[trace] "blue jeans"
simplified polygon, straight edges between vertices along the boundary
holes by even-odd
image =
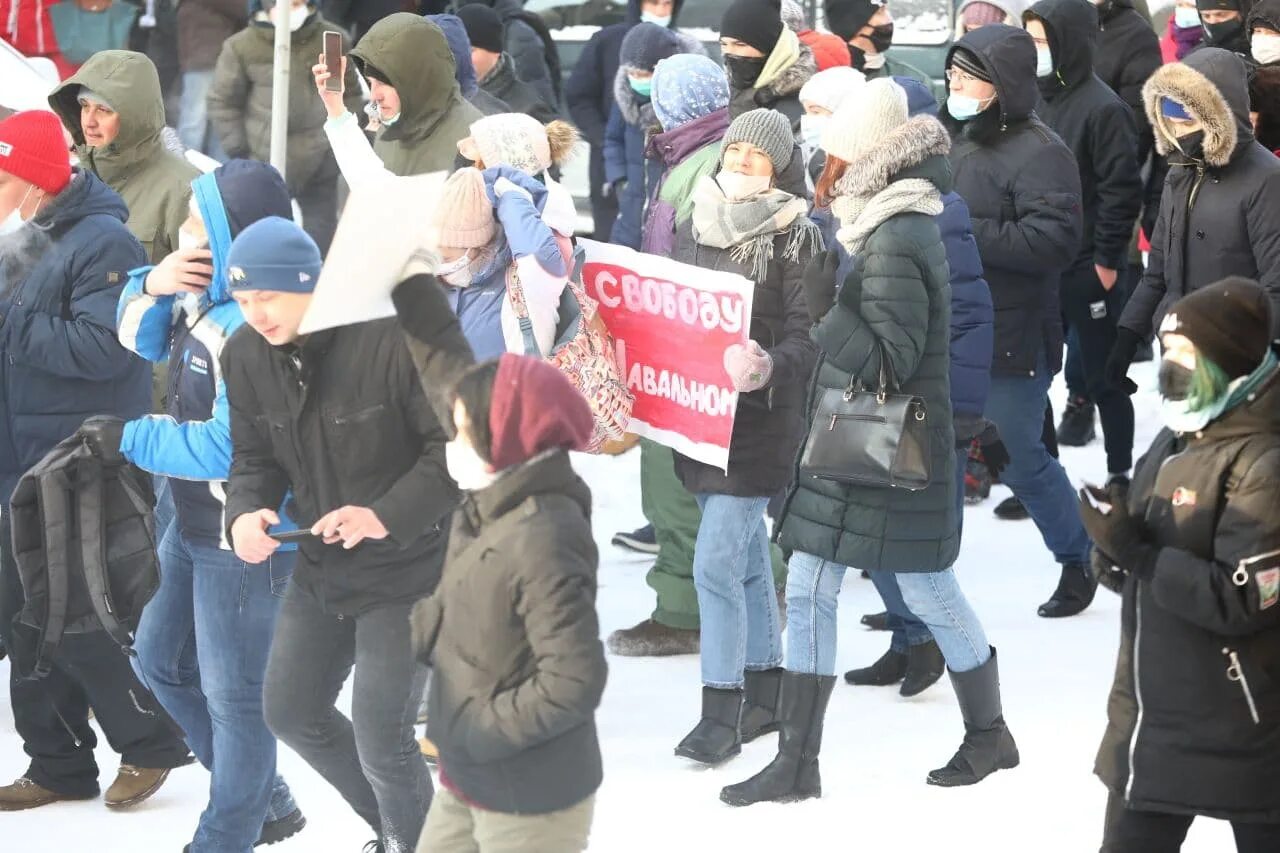
[[[228,550],[186,542],[176,524],[171,524],[160,546],[161,586],[143,612],[136,638],[134,666],[137,673],[185,733],[188,746],[211,775],[209,803],[201,817],[190,848],[193,853],[248,853],[259,836],[265,821],[284,817],[296,808],[286,785],[276,774],[276,743],[263,718],[263,684],[277,613],[293,569],[296,552],[280,553],[261,565],[246,565]]]
[[[184,146],[203,153],[221,162],[227,159],[217,135],[212,129],[208,120],[207,105],[208,93],[213,81],[214,70],[186,71],[182,76],[182,89],[179,108],[180,112],[177,133]]]
[[[702,681],[705,686],[726,689],[740,688],[744,682],[744,670],[761,671],[779,666],[782,658],[779,616],[772,572],[765,512],[770,496],[746,498],[715,494],[695,495],[703,513],[696,540],[693,569],[700,613],[701,661]]]
[[[795,672],[834,676],[837,638],[837,618],[838,596],[847,567],[803,552],[794,552],[790,561],[787,586],[788,628],[786,668]],[[982,665],[990,656],[986,636],[977,616],[965,598],[952,569],[937,572],[897,573],[896,580],[907,609],[919,618],[936,640],[949,668],[954,672],[970,671]]]
[[[1025,506],[1038,528],[1046,545],[1060,564],[1088,566],[1091,544],[1080,518],[1076,492],[1060,462],[1049,454],[1041,439],[1048,391],[1052,378],[1041,356],[1034,376],[993,375],[985,416],[996,424],[1011,460],[1001,475],[1001,480]]]

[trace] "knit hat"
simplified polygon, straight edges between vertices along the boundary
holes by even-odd
[[[464,168],[456,171],[445,181],[441,193],[428,218],[428,225],[439,229],[438,244],[443,247],[467,249],[487,246],[498,232],[492,203],[488,200],[483,173],[475,168]]]
[[[1198,11],[1210,11],[1214,10],[1233,11],[1246,11],[1241,0],[1196,0],[1196,6]]]
[[[454,14],[433,14],[425,16],[427,20],[439,27],[444,35],[454,60],[455,70],[455,78],[458,83],[463,98],[470,100],[479,91],[479,83],[471,56],[471,44],[463,22]]]
[[[70,181],[71,171],[68,145],[64,136],[63,126],[55,114],[44,110],[32,110],[17,113],[0,122],[0,170],[26,181],[51,194],[56,194],[62,191]]]
[[[651,101],[655,115],[664,130],[668,131],[727,107],[730,95],[727,79],[723,69],[708,57],[694,54],[677,54],[659,62],[655,68],[652,80]]]
[[[501,471],[529,460],[547,451],[556,449],[583,450],[593,434],[594,422],[589,404],[563,373],[542,359],[507,353],[500,356],[490,402],[489,423],[492,440],[489,456],[495,470]]]
[[[287,219],[271,216],[251,224],[232,241],[228,257],[228,287],[231,292],[258,290],[298,293],[309,293],[313,291],[321,269],[321,256],[317,245],[301,227]]]
[[[877,144],[908,119],[908,103],[905,91],[890,79],[879,78],[867,82],[841,104],[823,131],[820,142],[823,151],[851,164],[864,152]]]
[[[503,23],[498,14],[491,8],[480,3],[474,3],[458,8],[455,15],[463,21],[471,46],[494,53],[502,53],[504,49],[503,42]]]
[[[794,134],[789,120],[781,113],[771,109],[762,108],[743,113],[731,123],[721,143],[721,155],[733,143],[746,142],[764,151],[772,162],[775,174],[780,174],[790,164],[795,146]]]
[[[975,0],[963,8],[961,17],[963,25],[970,28],[977,28],[992,24],[1004,23],[1008,17],[1006,12],[998,6],[979,0]]]
[[[984,82],[992,82],[989,73],[981,61],[969,49],[962,47],[956,47],[951,54],[950,67],[954,67]]]
[[[276,169],[267,163],[244,159],[232,159],[212,172],[232,238],[254,222],[269,217],[291,219],[293,215],[291,197],[284,180]]]
[[[1183,105],[1171,97],[1165,96],[1161,98],[1161,113],[1164,117],[1177,119],[1188,120],[1194,118]]]
[[[824,5],[827,28],[847,41],[855,37],[884,3],[884,0],[828,0]]]
[[[798,34],[808,28],[805,13],[798,0],[780,0],[780,17],[785,27]]]
[[[1160,334],[1176,333],[1189,339],[1200,353],[1219,367],[1232,379],[1250,374],[1261,364],[1271,343],[1271,306],[1265,290],[1254,281],[1234,275],[1193,292],[1174,304],[1161,323]]]
[[[485,166],[490,167],[505,164],[532,175],[540,174],[552,165],[550,146],[544,126],[531,116],[521,113],[504,113],[485,117],[473,123],[470,128],[471,134]]]
[[[81,86],[78,95],[78,100],[86,101],[97,104],[109,110],[114,110],[111,104],[102,96],[93,91],[87,86]]]
[[[851,55],[848,43],[835,34],[809,30],[800,35],[800,42],[809,48],[819,71],[840,67],[849,67],[851,63]]]
[[[622,42],[619,57],[619,65],[651,72],[658,62],[681,52],[681,44],[678,35],[670,29],[653,23],[643,22],[632,27],[627,33]]]
[[[758,50],[767,56],[771,53],[782,34],[784,28],[781,18],[780,0],[734,0],[723,15],[720,31],[720,37],[738,40]]]
[[[893,76],[893,81],[903,89],[907,96],[908,114],[910,118],[919,115],[937,116],[939,112],[939,103],[930,88],[914,78],[901,76]]]
[[[834,113],[843,101],[862,86],[865,81],[865,75],[860,71],[847,65],[843,67],[833,68],[820,72],[809,79],[800,90],[799,98],[802,103],[814,104]]]

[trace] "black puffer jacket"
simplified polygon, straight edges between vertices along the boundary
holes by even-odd
[[[1145,163],[1153,143],[1152,129],[1142,104],[1141,89],[1151,74],[1163,64],[1159,40],[1148,18],[1133,7],[1132,0],[1110,0],[1100,8],[1100,29],[1095,59],[1094,71],[1131,109],[1138,127],[1139,141],[1138,159],[1140,163]]]
[[[1044,101],[1038,113],[1072,150],[1080,170],[1083,236],[1075,267],[1089,269],[1094,263],[1115,270],[1125,261],[1142,201],[1143,186],[1139,169],[1137,132],[1130,108],[1094,74],[1094,60],[1097,13],[1092,4],[1073,0],[1039,0],[1023,17],[1040,19],[1045,28],[1056,67],[1052,76],[1037,79]]]
[[[995,314],[995,346],[992,365],[993,375],[1032,375],[1042,354],[1053,373],[1060,369],[1063,338],[1058,292],[1060,274],[1078,258],[1082,229],[1080,174],[1070,148],[1032,112],[1039,97],[1035,81],[1035,46],[1026,31],[1005,25],[990,25],[966,34],[950,52],[966,47],[986,68],[997,91],[998,101],[972,121],[962,123],[950,117],[945,105],[939,115],[954,137],[951,155],[956,190],[969,206],[974,234],[991,291]]]
[[[1169,306],[1188,293],[1234,274],[1259,281],[1270,295],[1273,307],[1273,329],[1280,331],[1280,159],[1255,141],[1250,122],[1245,62],[1232,52],[1206,47],[1189,55],[1183,62],[1163,66],[1144,87],[1144,100],[1155,130],[1157,151],[1169,155],[1171,167],[1162,197],[1145,274],[1123,313],[1121,325],[1144,338],[1158,326]],[[1161,97],[1173,97],[1204,123],[1205,131],[1202,156],[1193,160],[1181,154],[1159,118]]]
[[[776,495],[791,482],[795,457],[806,430],[805,387],[817,358],[817,348],[808,334],[811,326],[801,279],[814,252],[821,249],[821,237],[801,243],[796,258],[787,257],[789,243],[796,239],[794,228],[775,237],[773,253],[763,280],[756,281],[749,338],[760,344],[773,358],[773,372],[766,388],[739,396],[727,473],[676,453],[676,471],[689,492],[734,495],[744,497]],[[675,260],[698,267],[753,277],[750,264],[733,259],[732,250],[701,246],[693,236],[691,218],[678,228]],[[800,183],[780,183],[782,189],[804,198],[803,168],[789,168],[784,175],[799,179]],[[798,148],[792,166],[800,164]]]
[[[241,328],[224,347],[220,361],[226,381],[234,449],[226,500],[227,528],[242,514],[280,506],[289,492],[288,511],[301,528],[310,526],[326,513],[347,505],[370,507],[390,533],[386,540],[364,542],[351,551],[310,540],[301,543],[293,582],[328,612],[355,614],[380,605],[414,602],[434,590],[440,575],[447,540],[442,525],[457,504],[457,491],[445,468],[444,433],[426,397],[396,321],[381,320],[313,333],[299,346],[273,347],[248,325]]]
[[[540,97],[536,89],[517,77],[511,58],[503,53],[498,63],[480,82],[481,90],[503,102],[513,111],[530,115],[541,123],[545,124],[557,118],[558,112]]]
[[[1275,510],[1276,483],[1280,478],[1280,376],[1278,372],[1247,402],[1194,436],[1181,440],[1165,429],[1137,467],[1128,503],[1161,548],[1154,574],[1148,582],[1129,578],[1124,589],[1119,659],[1108,705],[1108,723],[1094,771],[1130,808],[1262,823],[1280,822],[1280,583],[1274,557],[1234,577],[1244,560],[1280,549],[1280,515]]]

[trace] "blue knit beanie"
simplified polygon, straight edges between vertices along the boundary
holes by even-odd
[[[937,99],[929,88],[919,81],[905,76],[895,76],[891,79],[906,92],[909,116],[926,115],[937,117],[939,110],[939,105]]]
[[[290,220],[272,216],[255,222],[239,234],[231,244],[228,260],[229,288],[232,292],[252,290],[260,290],[299,293],[313,292],[321,267],[321,256],[317,245],[305,231]]]
[[[643,71],[652,71],[657,63],[680,52],[681,44],[677,34],[670,29],[653,23],[643,22],[632,27],[622,41],[619,57],[620,65]]]
[[[678,54],[657,63],[652,81],[651,100],[655,114],[664,130],[668,131],[727,107],[730,95],[727,79],[723,68],[706,56],[691,54]]]

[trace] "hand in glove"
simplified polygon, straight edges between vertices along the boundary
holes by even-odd
[[[546,203],[547,193],[546,187],[537,179],[512,167],[503,165],[486,169],[483,172],[487,197],[496,208],[503,196],[512,192],[522,195],[530,200],[540,212]]]
[[[1105,490],[1092,486],[1087,486],[1079,492],[1081,518],[1096,548],[1113,561],[1115,565],[1140,579],[1149,579],[1154,571],[1160,548],[1149,540],[1146,527],[1142,520],[1132,515],[1122,489]],[[1090,495],[1098,502],[1110,505],[1110,511],[1105,513],[1093,505]]]
[[[993,476],[999,476],[1010,463],[1011,459],[994,423],[988,422],[978,439],[984,461]]]
[[[1105,364],[1104,375],[1106,383],[1131,395],[1137,391],[1137,385],[1126,375],[1143,340],[1134,332],[1121,326],[1117,331],[1116,340]]]
[[[78,434],[86,443],[93,454],[106,464],[112,465],[121,464],[125,460],[120,451],[125,423],[122,419],[112,416],[94,416],[85,420],[79,429]]]
[[[772,357],[753,339],[746,346],[734,344],[726,348],[724,355],[724,366],[736,391],[745,393],[760,390],[768,384],[772,373],[773,365]]]
[[[1096,548],[1092,551],[1091,564],[1093,575],[1100,585],[1117,594],[1122,596],[1127,573],[1122,569],[1115,565],[1113,561],[1100,550]]]
[[[823,253],[815,254],[802,275],[802,286],[806,299],[807,311],[812,322],[817,323],[829,312],[835,303],[836,293],[836,277],[840,259],[838,251],[833,249]]]

